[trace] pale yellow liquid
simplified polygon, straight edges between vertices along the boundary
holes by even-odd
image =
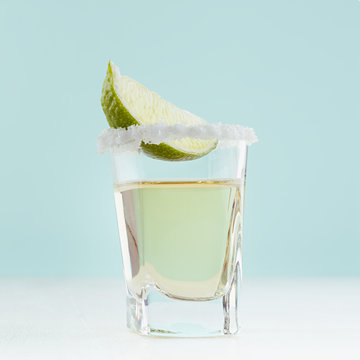
[[[242,184],[226,181],[217,182],[156,182],[115,185],[115,198],[125,271],[125,275],[130,291],[140,294],[147,285],[155,286],[166,295],[177,298],[199,300],[212,299],[223,295],[230,285],[233,268],[240,247],[242,218]]]

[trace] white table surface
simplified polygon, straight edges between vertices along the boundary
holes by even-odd
[[[22,359],[51,360],[62,359],[66,360],[159,359],[261,359],[306,359],[360,359],[360,278],[286,279],[244,279],[241,306],[242,329],[237,336],[199,339],[173,339],[141,337],[126,330],[124,285],[122,279],[106,278],[80,279],[66,278],[48,278],[36,279],[0,278],[0,360]]]

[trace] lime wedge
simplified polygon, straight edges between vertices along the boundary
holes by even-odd
[[[191,125],[206,124],[205,120],[187,111],[183,110],[168,102],[155,93],[131,78],[125,76],[121,76],[119,70],[113,62],[109,61],[107,72],[103,85],[101,99],[102,108],[107,118],[109,125],[114,128],[122,127],[126,128],[132,125],[153,124],[157,123],[161,121],[167,124],[180,124]],[[148,155],[155,158],[172,161],[179,161],[196,159],[205,155],[215,148],[217,144],[217,140],[204,140],[189,138],[185,138],[180,140],[173,140],[161,143],[159,145],[142,143],[142,150]]]

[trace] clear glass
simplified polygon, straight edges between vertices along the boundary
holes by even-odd
[[[113,153],[114,192],[127,292],[127,323],[129,328],[137,333],[144,335],[189,337],[194,336],[212,336],[234,334],[239,330],[238,309],[239,282],[241,277],[241,254],[244,194],[246,167],[247,147],[244,142],[240,142],[234,147],[223,149],[217,149],[197,160],[175,162],[153,159],[141,153]]]

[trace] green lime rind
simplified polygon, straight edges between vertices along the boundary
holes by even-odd
[[[161,143],[157,145],[153,144],[142,143],[142,149],[144,153],[153,158],[170,161],[183,161],[194,160],[204,156],[216,148],[218,142],[215,142],[213,146],[205,151],[201,153],[194,153],[184,152],[177,149],[165,143]]]
[[[114,75],[112,67],[110,62],[109,62],[105,79],[103,84],[101,98],[101,103],[103,110],[105,114],[110,127],[115,128],[120,128],[118,127],[126,128],[133,125],[140,125],[138,121],[132,116],[128,110],[123,104],[119,98],[115,90],[114,81]]]

